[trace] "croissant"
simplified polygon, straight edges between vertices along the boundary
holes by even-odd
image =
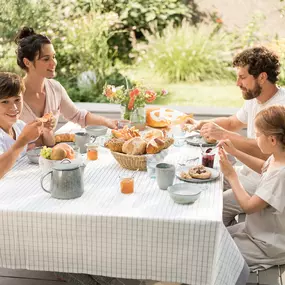
[[[55,141],[56,143],[63,142],[75,142],[75,134],[71,134],[65,133],[66,134],[61,134],[55,135]]]

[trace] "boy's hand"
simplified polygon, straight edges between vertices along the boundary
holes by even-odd
[[[26,125],[23,129],[18,139],[20,141],[24,143],[25,145],[32,141],[34,141],[42,134],[43,128],[43,123],[40,121],[36,120]]]

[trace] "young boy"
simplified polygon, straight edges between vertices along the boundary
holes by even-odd
[[[25,154],[28,143],[35,141],[39,144],[37,140],[40,135],[44,132],[43,140],[43,144],[50,145],[54,145],[53,133],[51,129],[51,124],[47,123],[45,127],[40,120],[36,120],[26,125],[23,121],[19,120],[23,105],[22,94],[25,88],[22,79],[16,74],[5,72],[0,72],[0,178],[2,178],[12,167],[18,158]]]

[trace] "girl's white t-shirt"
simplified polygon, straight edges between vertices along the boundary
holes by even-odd
[[[2,154],[11,148],[11,147],[15,142],[15,140],[0,128],[0,155]],[[16,139],[18,138],[22,131],[25,125],[26,124],[22,121],[20,120],[16,120],[18,121],[12,126],[16,135]],[[20,156],[21,157],[26,153],[27,147],[26,145]]]

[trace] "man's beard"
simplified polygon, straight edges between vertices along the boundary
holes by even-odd
[[[246,90],[242,92],[243,98],[246,100],[251,100],[258,97],[261,94],[262,90],[261,86],[257,83],[256,82],[255,88],[252,90]]]

